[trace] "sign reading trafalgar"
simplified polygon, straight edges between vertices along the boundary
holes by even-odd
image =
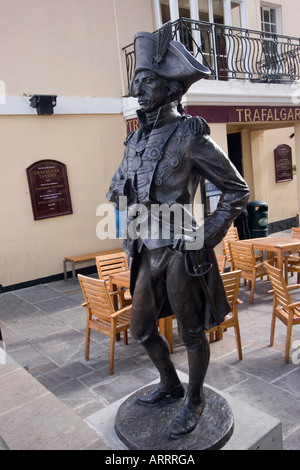
[[[201,116],[209,123],[251,123],[255,124],[262,123],[293,122],[300,122],[300,107],[292,106],[288,107],[272,106],[208,106],[201,106],[189,105],[185,107],[185,113],[193,116]],[[137,130],[140,126],[137,117],[126,120],[127,128],[127,133]]]
[[[73,212],[71,202],[66,165],[56,160],[41,160],[34,163],[26,169],[30,193],[34,219],[36,220],[64,215],[70,214]]]

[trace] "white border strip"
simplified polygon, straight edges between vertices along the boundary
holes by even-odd
[[[86,97],[63,97],[57,96],[57,104],[54,108],[54,114],[62,115],[83,114],[122,114],[122,98],[116,98]],[[0,104],[0,115],[37,115],[36,109],[32,108],[30,104],[30,97],[26,96],[6,96],[5,103]]]
[[[257,83],[253,84],[248,82],[236,81],[227,81],[227,82],[207,80],[200,80],[193,85],[183,99],[183,104],[198,104],[241,105],[254,105],[277,106],[275,105],[290,106],[295,105],[294,100],[295,94],[299,94],[300,88],[300,84],[296,82],[288,84],[263,84]]]
[[[238,105],[245,104],[249,105],[280,106],[296,106],[300,104],[300,83],[282,84],[253,84],[245,82],[221,82],[209,80],[201,80],[194,84],[183,98],[182,105],[202,105],[208,104],[215,105]],[[82,115],[91,114],[102,115],[123,114],[124,118],[132,117],[138,107],[137,99],[133,98],[77,97],[63,97],[57,96],[57,104],[54,110],[54,115]],[[6,96],[5,100],[0,101],[0,115],[37,115],[36,110],[30,106],[29,96]]]
[[[226,82],[210,80],[200,80],[191,86],[189,90],[182,100],[183,106],[191,105],[232,106],[300,106],[300,83],[296,82],[289,84],[263,84],[233,81]],[[123,115],[126,120],[135,116],[135,112],[138,107],[137,99],[131,97],[127,98],[123,98]]]

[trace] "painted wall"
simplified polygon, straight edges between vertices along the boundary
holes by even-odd
[[[0,243],[2,248],[0,258],[0,283],[5,286],[59,273],[63,270],[62,260],[65,256],[91,252],[120,246],[120,241],[99,240],[96,235],[96,227],[98,220],[96,213],[97,205],[107,202],[105,197],[109,182],[123,155],[123,144],[126,129],[121,116],[54,116],[48,117],[38,116],[0,117],[0,133],[1,147],[0,151],[1,169],[0,183],[1,221]],[[26,173],[26,168],[34,162],[45,158],[58,160],[66,164],[74,214],[34,221]]]
[[[133,40],[133,32],[137,29],[153,30],[152,9],[151,0],[91,0],[0,0],[0,36],[1,80],[5,81],[8,95],[28,95],[36,93],[56,94],[66,96],[88,96],[121,97],[123,89],[122,76],[120,72],[123,59],[121,49]]]
[[[289,145],[292,150],[292,161],[294,166],[296,164],[295,145],[295,139],[290,139],[289,136],[294,132],[294,128],[284,128],[273,131],[264,131],[264,160],[266,163],[266,169],[264,172],[264,184],[267,189],[266,191],[267,201],[269,204],[269,219],[271,222],[286,219],[290,217],[294,217],[298,210],[297,187],[297,175],[293,175],[293,181],[276,183],[275,174],[274,155],[274,151],[277,146],[283,144]]]

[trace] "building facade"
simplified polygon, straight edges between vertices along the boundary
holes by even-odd
[[[121,239],[99,238],[96,227],[100,219],[98,207],[107,202],[105,196],[111,178],[122,158],[126,133],[136,127],[136,100],[128,96],[128,81],[132,72],[132,41],[136,31],[154,32],[168,21],[172,21],[174,38],[183,42],[197,58],[212,69],[211,77],[194,84],[184,98],[183,103],[187,114],[204,116],[209,123],[213,139],[226,151],[247,180],[251,191],[251,200],[267,201],[270,231],[296,224],[299,208],[297,166],[300,155],[300,99],[299,68],[300,32],[298,24],[300,5],[297,0],[278,0],[273,3],[257,0],[27,0],[0,0],[0,54],[2,66],[0,87],[1,181],[1,229],[0,282],[4,291],[31,282],[41,282],[62,274],[64,257],[78,254],[120,247]],[[204,181],[198,198],[203,200],[207,217],[217,202],[218,194]],[[52,115],[33,104],[46,96],[54,103]],[[62,180],[57,178],[62,164],[66,174]],[[66,204],[65,189],[71,200]]]

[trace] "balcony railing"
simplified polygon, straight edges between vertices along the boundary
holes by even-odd
[[[251,82],[284,83],[290,83],[300,78],[300,38],[281,35],[211,23],[204,22],[183,18],[172,23],[173,38],[183,43],[196,59],[211,70],[211,75],[209,79],[222,80],[246,80]],[[125,52],[128,86],[132,77],[135,65],[134,50],[133,43],[123,49]]]

